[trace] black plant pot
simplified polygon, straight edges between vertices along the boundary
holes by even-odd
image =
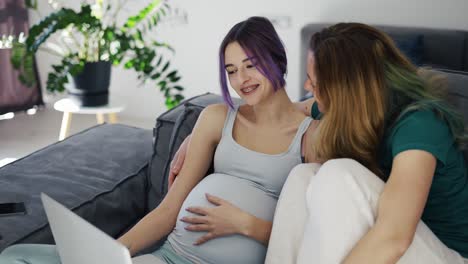
[[[99,61],[97,62],[90,62],[86,63],[82,72],[76,76],[73,77],[74,87],[69,87],[67,88],[69,96],[74,99],[82,106],[100,106],[108,104],[111,69],[111,63],[108,61]]]

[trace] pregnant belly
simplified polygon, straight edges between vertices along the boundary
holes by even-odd
[[[208,193],[228,201],[243,210],[257,217],[265,220],[272,221],[277,200],[275,198],[268,195],[262,190],[245,180],[224,174],[211,174],[203,179],[190,193],[182,205],[175,228],[169,237],[169,241],[176,251],[180,254],[196,263],[200,262],[203,263],[263,263],[266,252],[266,247],[258,241],[239,235],[232,235],[216,238],[198,246],[192,245],[207,232],[194,232],[185,230],[187,224],[179,220],[183,217],[195,215],[185,210],[185,209],[192,206],[213,207],[215,206],[207,201],[205,194]]]

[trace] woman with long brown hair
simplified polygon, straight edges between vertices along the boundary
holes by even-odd
[[[340,23],[324,29],[311,38],[308,57],[306,89],[314,93],[314,98],[301,104],[304,110],[320,120],[317,131],[312,137],[307,160],[311,164],[300,164],[292,170],[284,186],[277,205],[266,263],[463,263],[468,256],[468,178],[466,165],[461,148],[467,137],[461,117],[441,97],[440,90],[400,52],[386,34],[370,26],[356,23]]]

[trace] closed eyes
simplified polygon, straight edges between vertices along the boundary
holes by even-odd
[[[313,81],[312,80],[308,73],[307,74],[307,78],[308,78],[310,82],[312,87],[314,88],[318,85]]]
[[[238,70],[237,68],[231,69],[230,67],[226,67],[226,70],[227,74],[231,75],[232,74],[236,73]],[[247,67],[245,68],[250,69],[255,68],[256,65],[252,64],[250,64],[245,66]]]

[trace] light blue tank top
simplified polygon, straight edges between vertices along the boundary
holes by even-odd
[[[187,224],[178,220],[183,217],[194,215],[184,210],[188,207],[192,206],[215,207],[206,200],[205,194],[207,193],[217,196],[230,202],[241,209],[262,219],[272,222],[278,197],[285,181],[292,168],[301,163],[301,137],[307,129],[312,119],[308,117],[304,119],[299,128],[287,151],[273,155],[261,153],[243,147],[234,140],[232,132],[239,106],[233,109],[229,109],[224,126],[221,139],[217,147],[214,158],[214,173],[207,176],[190,192],[183,204],[178,216],[176,226],[168,238],[168,242],[177,255],[183,257],[170,260],[166,258],[167,263],[185,263],[189,262],[198,263],[228,264],[233,263],[263,263],[266,255],[266,247],[256,240],[240,235],[232,235],[213,239],[199,246],[194,246],[193,243],[205,233],[201,232],[193,232],[185,230]]]
[[[312,119],[308,117],[303,120],[299,127],[295,136],[286,152],[272,155],[253,151],[244,147],[236,142],[232,135],[233,128],[238,110],[238,105],[234,110],[230,109],[226,119],[221,140],[217,148],[214,158],[214,169],[215,173],[219,173],[243,179],[251,185],[271,196],[278,199],[284,183],[290,171],[298,164],[302,163],[301,156],[301,140],[302,136],[307,129]]]

